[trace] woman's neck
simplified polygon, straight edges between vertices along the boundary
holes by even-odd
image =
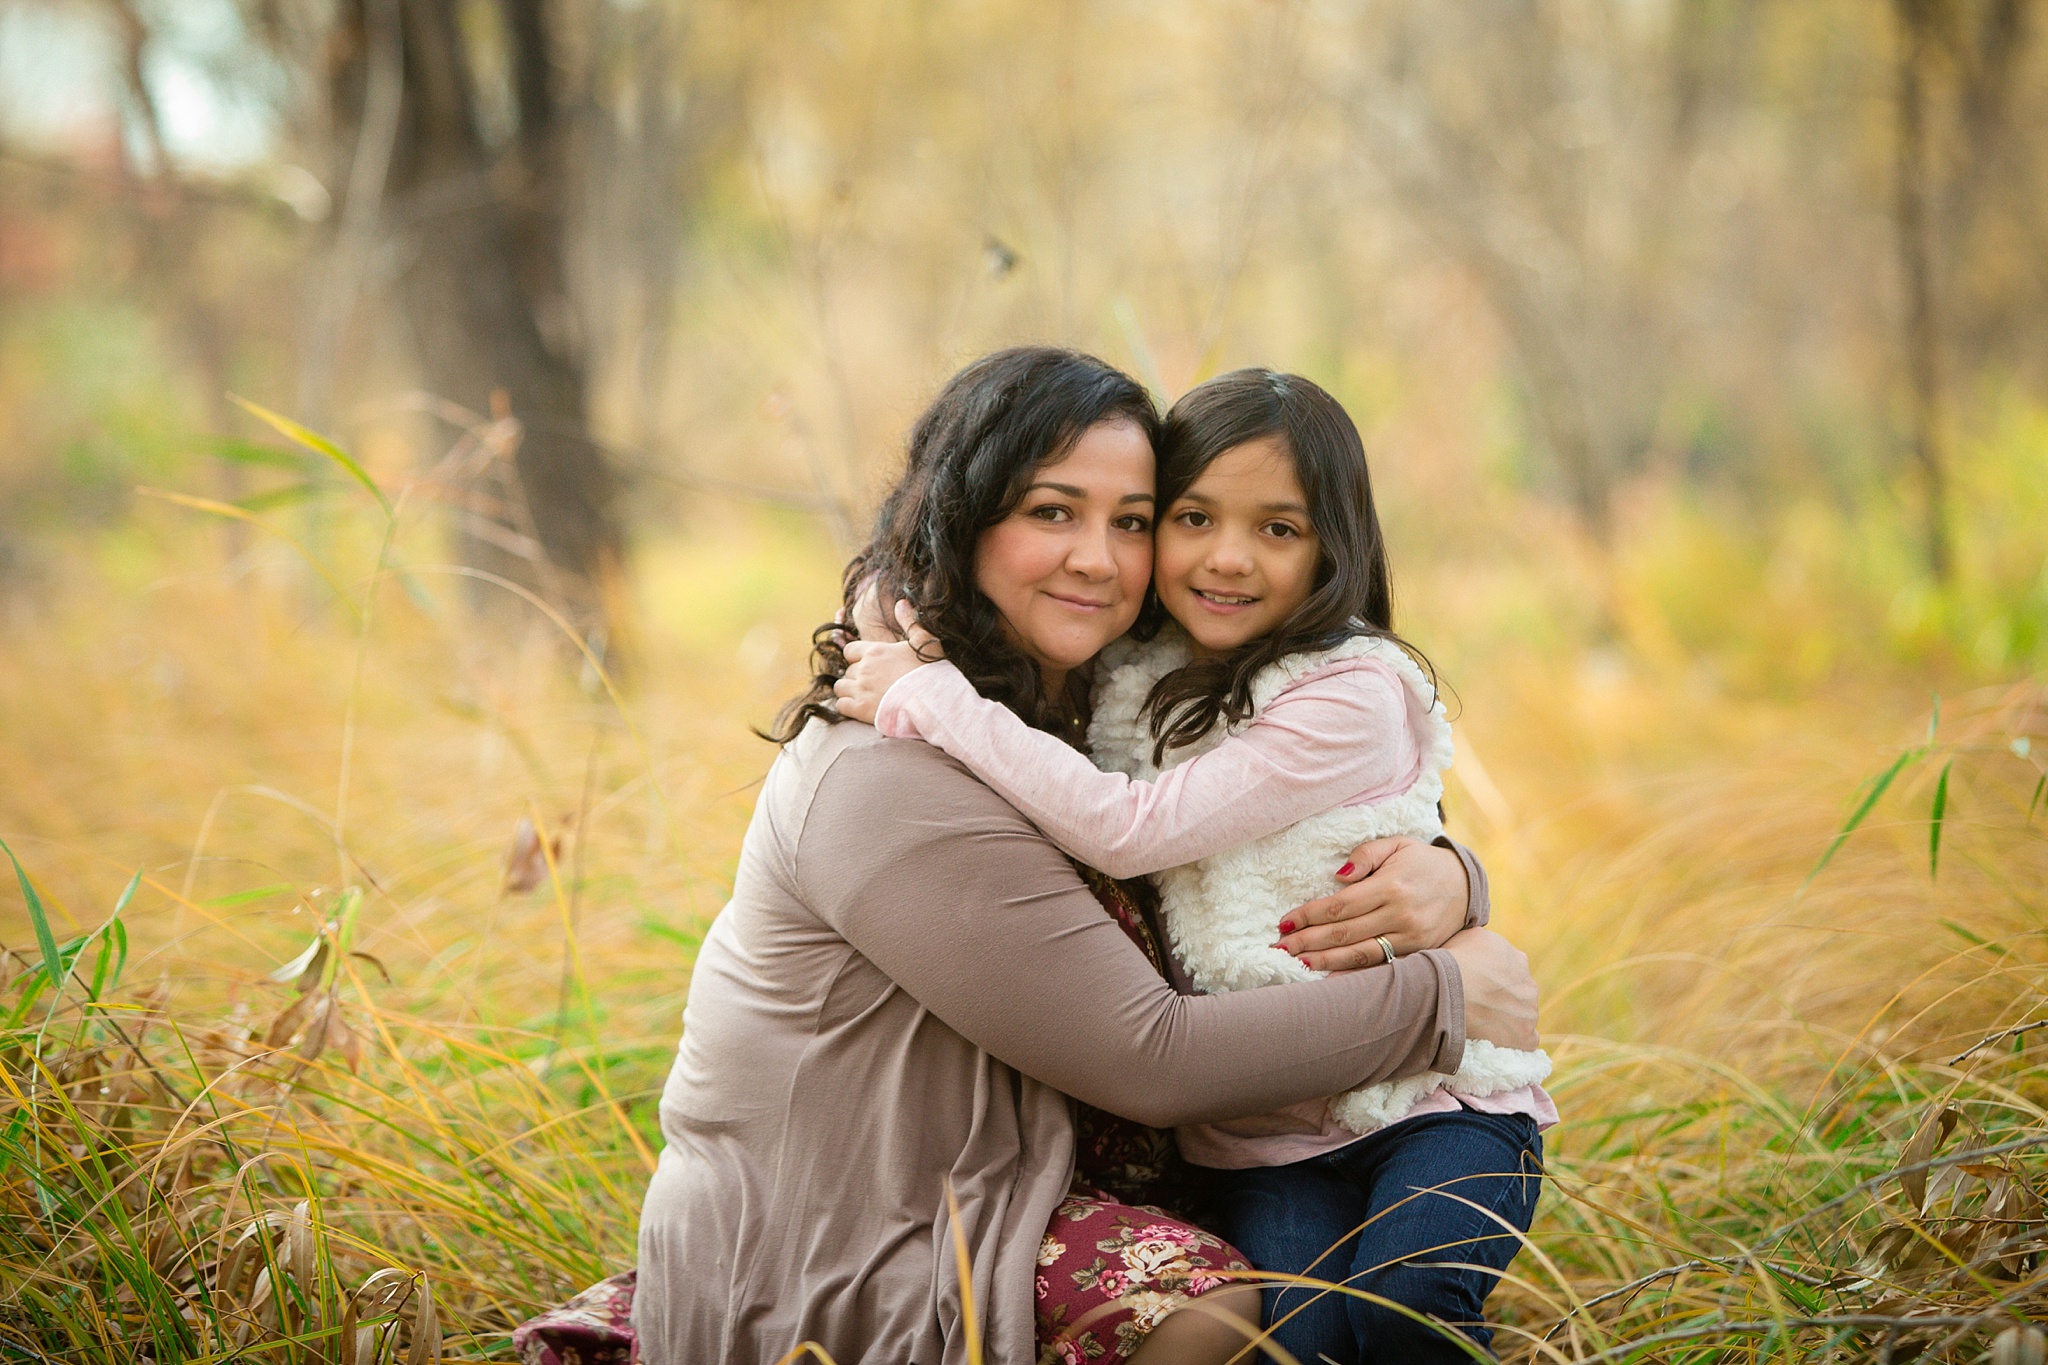
[[[1070,743],[1079,744],[1085,736],[1088,722],[1088,700],[1093,668],[1092,662],[1072,670],[1053,670],[1041,666],[1041,683],[1047,703],[1045,717],[1047,730]]]

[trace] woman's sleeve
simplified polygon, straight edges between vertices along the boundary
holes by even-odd
[[[1439,950],[1417,954],[1383,968],[1227,995],[1178,996],[1096,902],[1070,863],[1012,807],[935,748],[875,742],[843,751],[820,781],[796,848],[795,888],[808,906],[882,972],[950,1027],[1014,1068],[1096,1106],[1156,1127],[1242,1117],[1382,1079],[1456,1068],[1464,1050],[1462,988],[1454,959]]]
[[[981,697],[955,666],[945,662],[915,668],[887,690],[875,719],[878,730],[895,738],[922,738],[958,759],[1072,856],[1114,877],[1130,877],[1186,864],[1356,800],[1399,794],[1416,780],[1421,754],[1403,686],[1390,671],[1366,660],[1309,678],[1275,697],[1242,733],[1146,782],[1096,768],[1087,758],[1049,734],[1032,729],[1005,707]]]
[[[1439,836],[1433,844],[1451,850],[1459,859],[1466,873],[1468,892],[1467,912],[1464,927],[1485,927],[1490,919],[1490,885],[1483,865],[1470,848],[1445,836]]]

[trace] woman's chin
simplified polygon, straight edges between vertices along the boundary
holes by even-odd
[[[1110,643],[1125,633],[1132,623],[1129,619],[1103,623],[1105,627],[1113,625],[1115,629],[1067,630],[1045,632],[1033,643],[1036,647],[1031,651],[1046,670],[1063,674],[1086,665]]]

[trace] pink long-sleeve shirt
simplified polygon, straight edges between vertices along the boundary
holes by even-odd
[[[983,697],[950,662],[920,666],[893,683],[880,702],[875,726],[889,737],[924,739],[959,760],[1071,856],[1116,878],[1131,877],[1189,863],[1341,806],[1378,802],[1407,791],[1421,774],[1425,708],[1388,666],[1354,657],[1309,673],[1269,701],[1238,734],[1147,781],[1097,769],[1086,756]],[[1198,1164],[1229,1168],[1287,1164],[1346,1145],[1358,1136],[1331,1120],[1326,1103],[1312,1102],[1256,1118],[1185,1127],[1178,1134],[1184,1154]],[[1539,1086],[1461,1101],[1486,1112],[1527,1114],[1545,1128],[1558,1121],[1555,1105]],[[1411,1115],[1455,1110],[1462,1099],[1440,1089],[1418,1101]]]
[[[1273,698],[1239,735],[1146,781],[1098,769],[1088,758],[1051,734],[1031,728],[1006,707],[981,697],[954,665],[942,662],[913,669],[888,689],[880,703],[875,726],[891,738],[923,738],[962,762],[1073,857],[1113,877],[1128,878],[1186,864],[1280,830],[1333,808],[1379,801],[1405,792],[1420,776],[1424,709],[1389,667],[1371,659],[1346,659],[1311,674]]]

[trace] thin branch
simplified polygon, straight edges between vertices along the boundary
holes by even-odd
[[[2006,1039],[2018,1037],[2031,1032],[2048,1027],[2048,1020],[2042,1020],[2005,1029],[1984,1038],[1951,1060],[1948,1064],[1952,1066],[1958,1065],[1984,1048],[1994,1045]]]
[[[1653,1271],[1619,1287],[1585,1300],[1563,1316],[1544,1334],[1542,1341],[1550,1341],[1579,1314],[1600,1304],[1635,1293],[1662,1279],[1673,1278],[1689,1271],[1711,1267],[1737,1268],[1746,1264],[1753,1264],[1808,1287],[1823,1288],[1832,1283],[1831,1279],[1809,1275],[1775,1263],[1758,1261],[1748,1256],[1698,1258]]]

